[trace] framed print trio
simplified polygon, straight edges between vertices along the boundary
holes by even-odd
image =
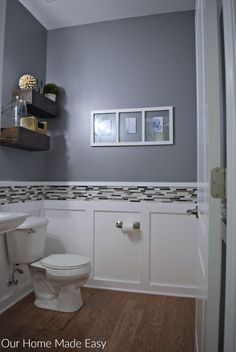
[[[93,111],[91,113],[91,146],[124,146],[147,145],[169,145],[173,144],[173,109],[172,105],[167,107],[156,107],[136,109],[101,110]]]

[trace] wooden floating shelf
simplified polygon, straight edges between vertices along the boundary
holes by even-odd
[[[24,91],[22,90],[14,90],[13,93],[13,97],[19,96],[20,98],[25,100],[26,101],[28,113],[41,118],[50,118],[57,117],[59,110],[58,104],[49,99],[42,94],[39,93],[31,89],[29,89]]]
[[[50,137],[46,135],[36,132],[27,129],[22,127],[13,127],[9,128],[5,128],[1,129],[1,145],[19,149],[22,149],[32,151],[46,151],[50,150]]]

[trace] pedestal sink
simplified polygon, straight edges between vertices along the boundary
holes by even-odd
[[[0,235],[1,233],[5,233],[11,231],[12,231],[22,224],[29,215],[30,214],[24,213],[18,213],[4,212],[0,212]]]

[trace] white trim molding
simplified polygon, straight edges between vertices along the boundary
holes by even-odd
[[[15,292],[11,291],[6,297],[3,297],[3,299],[0,299],[0,314],[1,314],[7,310],[21,300],[32,292],[32,285],[30,282],[23,285]]]
[[[227,243],[226,276],[226,287],[225,310],[225,325],[224,348],[224,352],[231,352],[236,350],[236,337],[235,333],[236,329],[236,277],[235,273],[236,263],[236,219],[235,215],[236,207],[236,185],[235,181],[236,173],[236,6],[234,0],[223,0],[224,31],[225,49],[226,84],[226,108],[227,130]]]
[[[93,186],[122,187],[133,187],[131,186],[140,187],[176,187],[183,188],[190,187],[197,188],[197,182],[125,182],[103,181],[10,181],[5,181],[0,181],[0,187],[11,186],[49,186],[53,185],[64,186]]]

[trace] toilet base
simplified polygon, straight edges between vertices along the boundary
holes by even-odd
[[[90,271],[90,264],[74,269],[56,269],[46,268],[41,264],[41,260],[30,264],[30,271],[35,297],[35,306],[39,308],[44,309],[68,313],[78,311],[83,305],[80,288],[87,282]]]
[[[39,308],[44,309],[62,312],[69,313],[78,311],[82,306],[83,305],[83,301],[81,295],[80,289],[76,289],[72,286],[67,286],[60,290],[60,292],[58,296],[54,296],[52,299],[40,297],[42,298],[36,298],[34,302],[34,305]]]

